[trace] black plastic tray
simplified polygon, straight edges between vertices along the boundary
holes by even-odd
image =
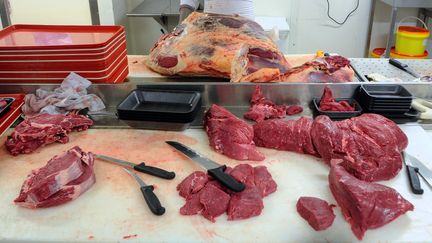
[[[412,94],[402,86],[401,85],[383,84],[362,84],[360,88],[369,97],[376,100],[379,99],[384,100],[388,99],[401,101],[405,101],[412,100],[413,98]]]
[[[10,109],[11,104],[15,101],[15,98],[11,97],[2,97],[1,96],[0,101],[6,101],[6,105],[4,107],[0,107],[0,118],[7,113]]]
[[[184,123],[184,124],[192,122],[200,109],[201,105],[201,94],[198,92],[190,91],[168,90],[151,90],[148,89],[144,90],[133,90],[117,107],[117,114],[120,120],[146,121],[176,123]]]
[[[355,111],[349,112],[339,112],[327,111],[323,111],[319,109],[320,98],[314,98],[312,104],[313,111],[314,115],[314,117],[321,115],[326,115],[332,119],[333,120],[341,120],[350,118],[358,116],[363,112],[363,110],[359,103],[354,99],[352,98],[340,98],[336,99],[337,102],[342,101],[348,101],[349,104],[355,107]]]
[[[414,109],[410,109],[408,112],[400,114],[394,113],[383,113],[379,114],[381,115],[388,118],[392,120],[396,123],[401,124],[409,122],[414,122],[418,121],[420,115],[418,111]]]

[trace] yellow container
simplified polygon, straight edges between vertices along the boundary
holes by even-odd
[[[424,55],[427,43],[427,40],[430,35],[430,33],[426,25],[422,20],[418,19],[424,24],[425,28],[410,26],[399,26],[396,35],[396,53],[404,55],[416,56],[420,56]]]
[[[415,56],[407,55],[400,54],[395,52],[395,48],[394,46],[391,50],[390,56],[391,58],[400,59],[427,59],[429,55],[426,49],[422,55]],[[374,48],[370,53],[370,57],[375,58],[382,58],[385,52],[385,48]]]

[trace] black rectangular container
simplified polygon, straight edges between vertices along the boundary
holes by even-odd
[[[195,118],[201,107],[201,94],[198,92],[190,91],[168,90],[133,90],[117,107],[117,114],[119,118],[132,127],[143,129],[170,130],[175,130],[177,131],[186,129]]]
[[[0,107],[0,118],[7,113],[10,109],[11,104],[15,101],[15,98],[11,97],[0,97],[0,102],[4,102],[7,104],[2,107]]]
[[[312,107],[313,109],[314,117],[321,115],[325,115],[329,116],[332,120],[341,120],[350,118],[358,116],[363,112],[363,110],[359,103],[354,99],[352,98],[340,98],[336,99],[337,102],[342,101],[346,101],[352,106],[354,106],[355,110],[355,111],[348,112],[344,112],[324,111],[320,110],[319,107],[320,99],[314,97]]]
[[[364,110],[368,112],[381,113],[389,113],[393,112],[402,114],[410,110],[413,97],[410,92],[400,85],[386,84],[362,84],[357,93],[356,97],[359,102]]]

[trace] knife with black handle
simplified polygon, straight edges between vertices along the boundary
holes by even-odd
[[[418,174],[418,168],[408,165],[406,165],[407,173],[408,171],[408,176],[410,184],[411,189],[414,194],[422,195],[424,191],[421,187],[421,186]]]
[[[96,154],[95,157],[99,159],[100,159],[114,163],[127,167],[131,168],[137,171],[152,175],[161,178],[170,180],[174,178],[175,178],[175,172],[172,172],[161,169],[156,167],[150,166],[145,165],[145,163],[136,164],[126,161],[118,159],[103,155]]]
[[[224,164],[223,166],[216,168],[207,170],[208,174],[214,178],[221,183],[221,184],[235,192],[240,192],[244,190],[245,189],[245,185],[241,183],[236,180],[230,175],[225,173],[226,166]]]
[[[127,173],[133,177],[140,186],[140,189],[147,204],[152,213],[159,216],[164,214],[165,213],[165,209],[161,204],[158,198],[154,193],[154,186],[145,184],[143,180],[134,173],[131,171],[125,168],[123,168]]]

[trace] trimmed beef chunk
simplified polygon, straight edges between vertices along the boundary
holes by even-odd
[[[333,213],[333,209],[334,205],[330,205],[324,200],[318,198],[312,197],[300,197],[298,200],[296,205],[297,211],[309,224],[313,228],[317,231],[325,230],[331,226],[335,218],[335,214]]]
[[[95,178],[93,170],[94,158],[93,154],[84,152],[76,146],[60,155],[54,157],[43,167],[32,171],[23,184],[19,195],[14,202],[18,205],[29,208],[35,208],[55,206],[68,202],[75,199],[90,188],[95,182]]]
[[[38,149],[38,148],[55,142],[66,143],[69,141],[68,134],[73,131],[82,131],[88,129],[94,122],[85,116],[72,114],[66,115],[52,115],[43,113],[27,119],[20,123],[15,129],[11,135],[6,141],[6,148],[11,154],[15,156],[22,153],[26,154],[31,153]]]
[[[201,190],[209,180],[207,174],[201,171],[196,171],[187,177],[178,185],[177,186],[177,191],[179,191],[179,195],[185,198],[187,198],[192,194],[194,194]]]
[[[253,126],[254,130],[254,141],[257,146],[290,151],[318,156],[318,154],[313,145],[310,131],[313,123],[312,119],[304,117],[297,120],[283,120],[275,119],[263,121],[258,123]]]
[[[397,191],[389,187],[375,183],[366,182],[358,179],[346,171],[344,167],[339,165],[332,165],[328,179],[331,191],[340,207],[345,218],[351,225],[351,229],[358,239],[362,239],[366,230],[378,228],[389,223],[408,211],[412,211],[415,207],[400,195]]]
[[[257,149],[253,141],[254,133],[252,127],[242,120],[238,118],[224,108],[213,104],[207,112],[205,118],[205,127],[209,140],[210,146],[220,153],[224,154],[229,157],[238,160],[247,160],[262,161],[265,157]]]
[[[226,171],[236,179],[246,184],[246,188],[243,192],[237,193],[231,191],[207,175],[208,179],[202,179],[203,172],[194,172],[183,180],[177,187],[182,198],[184,194],[181,189],[186,187],[187,196],[185,205],[180,210],[180,214],[185,215],[193,215],[200,214],[209,220],[215,223],[215,218],[225,212],[228,214],[228,220],[236,220],[245,219],[260,215],[263,208],[263,197],[264,197],[276,191],[277,185],[265,166],[253,167],[247,164],[240,164],[232,169],[228,167]],[[200,179],[195,181],[190,178],[197,178],[198,174]],[[192,186],[197,190],[191,190]],[[198,183],[199,187],[195,187]]]
[[[286,106],[282,105],[279,106],[274,104],[273,102],[265,98],[262,93],[260,86],[256,86],[255,90],[253,94],[250,102],[251,106],[248,112],[244,114],[244,118],[258,122],[268,119],[273,118],[284,118],[286,115]]]
[[[335,98],[333,96],[332,91],[329,87],[325,86],[323,94],[320,100],[319,109],[323,111],[345,112],[354,111],[355,111],[355,107],[352,107],[347,101],[343,101],[337,102]]]

